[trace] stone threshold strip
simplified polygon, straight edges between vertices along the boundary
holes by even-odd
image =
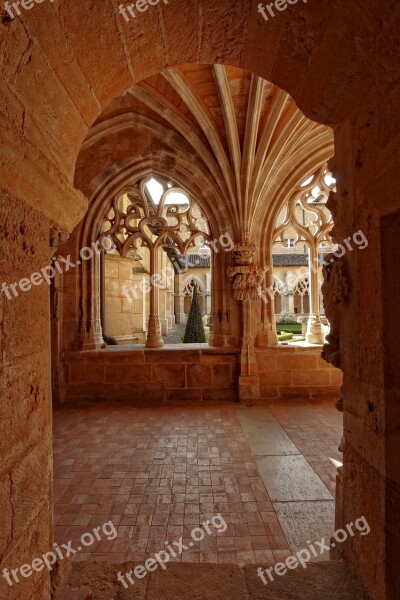
[[[19,296],[18,287],[21,292],[27,292],[34,286],[40,286],[45,280],[49,286],[57,273],[61,274],[79,266],[82,262],[91,260],[95,254],[100,255],[105,250],[113,249],[116,247],[113,241],[110,237],[106,237],[101,240],[100,248],[99,241],[93,242],[91,247],[82,248],[79,253],[80,258],[75,265],[71,260],[71,255],[64,257],[60,256],[52,259],[53,263],[41,269],[41,271],[33,273],[29,278],[23,278],[12,284],[3,283],[1,289],[8,300]],[[10,290],[13,292],[14,296],[11,295]],[[64,263],[64,267],[60,263]]]
[[[201,523],[203,527],[197,527],[192,530],[191,535],[192,540],[187,545],[183,544],[183,540],[182,536],[178,541],[173,541],[171,545],[167,540],[165,543],[167,550],[161,550],[152,557],[148,558],[143,565],[137,565],[134,569],[129,571],[124,576],[120,570],[117,575],[117,580],[122,584],[125,589],[128,589],[129,585],[124,578],[126,577],[131,585],[135,584],[132,574],[138,579],[143,579],[150,572],[155,571],[160,565],[163,570],[166,570],[166,566],[171,557],[175,558],[193,546],[194,542],[199,543],[204,539],[205,533],[212,534],[210,523],[218,533],[224,533],[227,529],[227,524],[223,517],[219,513],[210,519]]]
[[[46,566],[50,573],[57,562],[69,557],[82,551],[83,547],[90,547],[96,540],[101,541],[103,534],[108,541],[113,541],[117,536],[117,531],[111,519],[101,526],[94,528],[92,532],[84,533],[80,539],[80,544],[75,550],[72,546],[72,540],[65,544],[61,544],[61,548],[57,543],[53,544],[54,551],[50,551],[42,555],[41,558],[34,558],[31,564],[25,564],[18,568],[13,569],[3,568],[3,577],[11,588],[15,582],[20,583],[18,573],[24,578],[28,578],[35,572],[41,572]],[[11,576],[15,579],[13,582]]]
[[[348,535],[354,538],[355,534],[353,527],[355,527],[362,537],[370,533],[370,527],[365,517],[363,515],[353,523],[346,525],[346,529],[339,529],[334,533],[330,544],[325,543],[325,537],[313,544],[307,539],[308,549],[299,550],[296,554],[289,557],[283,562],[277,562],[274,566],[264,570],[262,567],[258,567],[257,574],[265,585],[269,583],[265,576],[266,574],[272,583],[274,579],[273,572],[280,577],[286,574],[290,570],[294,570],[300,565],[305,569],[308,567],[307,563],[311,560],[312,556],[315,558],[324,554],[324,552],[335,548],[337,543],[339,544],[343,543],[348,539]],[[319,547],[316,550],[315,546]]]

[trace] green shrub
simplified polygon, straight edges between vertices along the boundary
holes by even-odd
[[[200,310],[198,299],[198,292],[197,285],[195,285],[193,290],[193,294],[191,306],[187,323],[183,343],[206,343],[206,339],[202,316]]]

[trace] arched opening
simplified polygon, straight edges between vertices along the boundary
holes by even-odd
[[[132,433],[136,444],[142,429],[158,439],[158,431],[147,422],[146,409],[156,405],[159,419],[167,428],[182,421],[173,404],[212,404],[236,403],[233,415],[218,407],[215,419],[224,421],[222,440],[232,426],[247,449],[259,500],[248,483],[242,488],[236,480],[228,487],[247,535],[233,535],[225,558],[241,565],[270,557],[274,529],[280,532],[276,552],[287,553],[301,542],[291,539],[290,516],[281,511],[284,493],[276,489],[263,466],[278,457],[286,459],[280,445],[285,439],[317,491],[304,498],[320,509],[319,501],[327,502],[319,517],[320,534],[332,535],[334,508],[331,457],[340,459],[340,454],[331,443],[323,462],[330,478],[307,460],[293,441],[284,415],[269,408],[246,416],[237,402],[284,400],[294,393],[300,398],[317,398],[322,388],[338,398],[339,384],[330,380],[335,369],[317,367],[318,349],[304,356],[288,357],[280,346],[272,369],[269,355],[276,337],[274,315],[266,313],[261,294],[272,266],[262,247],[265,233],[281,211],[287,211],[278,227],[291,226],[288,200],[298,195],[306,203],[311,187],[301,187],[310,170],[318,177],[333,150],[332,130],[307,120],[287,93],[254,74],[226,65],[184,65],[166,70],[132,87],[122,97],[115,99],[91,129],[81,149],[76,170],[76,185],[90,191],[89,210],[64,250],[76,259],[83,247],[98,243],[103,249],[94,264],[84,263],[82,273],[72,272],[63,286],[63,295],[72,299],[64,304],[71,325],[72,306],[76,307],[74,348],[69,347],[71,337],[62,339],[64,372],[59,374],[59,396],[69,403],[111,401],[128,414],[136,407],[135,417],[140,426]],[[169,523],[169,515],[156,510],[162,495],[168,496],[168,509],[183,489],[158,491],[155,507],[140,493],[141,508],[148,514],[147,533],[129,557],[148,558],[151,528]],[[185,326],[196,285],[208,343],[184,350],[178,326]],[[200,460],[209,468],[214,457],[220,471],[219,440],[215,451],[207,444],[207,458],[201,458],[197,448],[190,506],[200,504]],[[293,293],[301,297],[299,307],[310,314],[306,279],[298,279]],[[332,417],[333,407],[325,404],[331,430],[338,446],[341,435],[341,416]],[[205,413],[199,413],[200,429],[213,440],[216,434]],[[125,520],[136,531],[142,522],[139,511]],[[205,489],[211,507],[218,502],[210,475],[210,489]],[[251,509],[260,526],[248,526],[245,513]],[[275,526],[260,521],[263,503]],[[320,435],[323,418],[315,413],[314,434]],[[313,219],[302,224],[309,244]],[[275,278],[275,292],[284,299],[280,277]],[[176,458],[179,453],[179,439],[173,439],[171,454]],[[111,418],[124,440],[126,427]],[[228,451],[229,470],[235,464],[233,450]],[[323,209],[312,208],[311,214],[322,219]],[[267,445],[272,434],[278,442],[274,449]],[[170,406],[170,418],[162,411],[162,404]],[[218,555],[210,553],[207,560],[218,563]],[[262,444],[257,437],[258,426],[264,433]],[[171,518],[190,524],[185,515]],[[310,364],[308,378],[303,378],[304,367]],[[206,561],[200,550],[196,555],[198,562]],[[189,451],[182,468],[189,469]],[[167,464],[160,452],[160,464],[167,469]],[[312,535],[306,525],[302,537]],[[293,509],[302,511],[295,498]],[[220,491],[228,504],[228,493]],[[128,556],[128,545],[120,544]],[[272,335],[262,335],[265,327]]]
[[[284,339],[288,343],[306,342],[312,344],[323,345],[326,337],[329,333],[329,324],[324,315],[324,307],[321,289],[323,281],[323,266],[329,264],[337,253],[337,247],[331,239],[331,232],[334,226],[333,216],[326,205],[330,195],[336,191],[336,182],[327,164],[322,164],[316,172],[308,176],[298,184],[296,188],[277,213],[271,239],[274,283],[272,290],[277,305],[277,294],[279,298],[279,313],[275,312],[275,318],[279,332],[277,340]],[[292,338],[287,337],[293,332]]]
[[[201,281],[196,277],[191,277],[186,280],[184,287],[184,308],[185,318],[189,315],[193,297],[194,288],[197,286],[199,299],[198,299],[200,310],[202,316],[208,316],[206,309],[206,301],[205,303],[206,293],[207,293]]]

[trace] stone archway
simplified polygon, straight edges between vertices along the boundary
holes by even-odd
[[[395,559],[400,540],[393,507],[399,504],[399,479],[393,468],[393,454],[388,452],[386,436],[400,426],[398,416],[387,409],[394,396],[386,377],[389,358],[383,351],[392,347],[394,331],[383,330],[382,295],[370,294],[372,273],[381,286],[387,255],[382,262],[381,248],[390,215],[398,210],[397,176],[400,159],[398,107],[399,97],[396,38],[400,21],[395,3],[368,2],[363,5],[341,1],[335,5],[300,3],[266,23],[256,9],[259,2],[229,3],[175,1],[143,14],[135,32],[119,19],[115,3],[65,2],[56,5],[41,4],[12,21],[3,13],[0,38],[3,48],[1,129],[1,204],[3,229],[1,274],[5,282],[15,282],[40,269],[48,262],[49,246],[57,247],[60,231],[71,231],[86,210],[86,200],[72,185],[76,158],[89,127],[108,103],[134,83],[166,67],[184,62],[223,63],[238,66],[260,75],[291,93],[303,112],[312,119],[335,127],[337,194],[331,201],[336,223],[334,235],[339,242],[361,228],[370,243],[365,253],[346,257],[346,268],[353,286],[348,306],[337,314],[341,350],[340,363],[345,375],[343,394],[345,442],[343,481],[343,506],[338,510],[337,525],[343,525],[364,514],[370,522],[372,534],[362,542],[353,538],[346,547],[345,558],[355,568],[374,598],[394,598],[400,591]],[[4,437],[4,548],[11,563],[17,559],[16,547],[24,555],[41,555],[51,544],[51,420],[49,416],[48,370],[48,290],[42,285],[11,300],[2,295],[3,388],[6,392],[2,408],[8,427]],[[34,587],[37,598],[48,598],[49,576],[42,573],[24,583],[27,598]],[[377,558],[386,569],[372,568]],[[8,590],[10,600],[20,591]],[[388,280],[387,293],[396,284]],[[22,499],[29,493],[29,507]],[[372,315],[372,322],[360,316]]]

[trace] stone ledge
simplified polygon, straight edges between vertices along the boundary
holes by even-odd
[[[106,357],[108,358],[113,356],[124,357],[134,356],[159,355],[164,353],[173,354],[181,353],[183,355],[195,352],[200,356],[217,355],[236,355],[240,353],[240,348],[211,347],[205,344],[191,344],[167,345],[160,348],[147,348],[143,345],[137,345],[128,346],[124,345],[116,346],[110,346],[103,349],[99,349],[64,352],[64,358],[70,360],[89,360],[93,358]]]
[[[313,387],[307,386],[300,387],[270,386],[262,385],[260,392],[260,402],[274,403],[276,402],[280,403],[282,400],[295,401],[299,400],[316,401],[337,400],[340,396],[341,386],[332,386],[328,387],[318,386]]]
[[[303,354],[308,354],[320,356],[322,351],[323,346],[311,345],[306,346],[294,345],[282,346],[284,345],[276,345],[278,346],[264,347],[256,347],[255,350],[256,354],[260,354],[277,355],[280,353]]]

